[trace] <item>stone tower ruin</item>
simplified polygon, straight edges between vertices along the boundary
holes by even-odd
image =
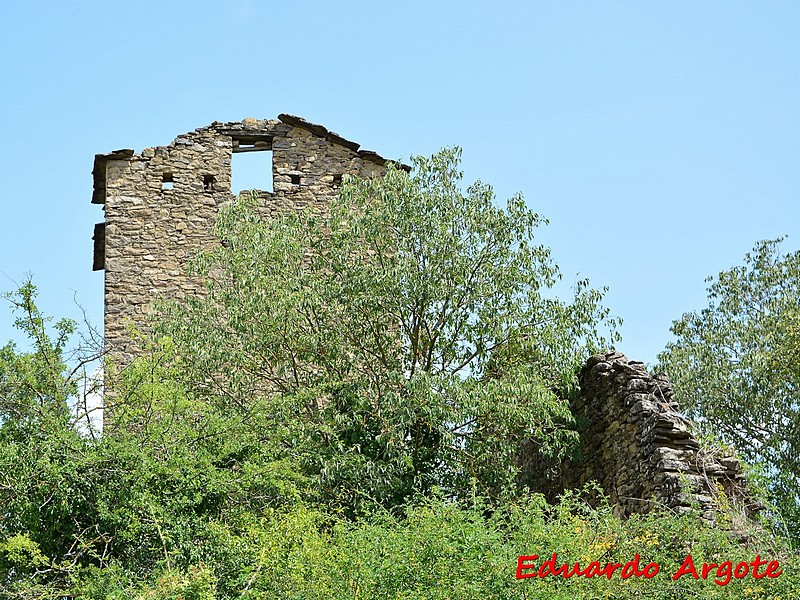
[[[137,351],[128,327],[146,328],[148,308],[155,297],[180,298],[197,293],[202,283],[186,273],[189,261],[203,249],[217,243],[211,227],[222,204],[232,200],[232,158],[239,153],[264,152],[271,158],[271,189],[258,189],[265,215],[303,209],[325,212],[344,175],[379,176],[385,172],[387,161],[374,152],[359,149],[359,145],[299,117],[282,114],[275,120],[246,119],[236,123],[216,123],[179,136],[167,146],[144,149],[140,154],[128,149],[95,155],[93,203],[104,205],[105,219],[94,230],[94,270],[105,270],[105,343],[117,366],[128,363]],[[554,484],[562,490],[596,480],[621,515],[649,511],[657,502],[679,512],[695,508],[712,520],[720,494],[751,507],[739,463],[732,455],[705,449],[691,432],[691,424],[678,413],[667,378],[648,374],[643,365],[615,352],[590,357],[581,374],[581,392],[570,408],[580,423],[581,457],[572,463],[561,465],[561,477]],[[534,488],[538,461],[534,452],[523,452],[522,474]]]
[[[128,332],[131,326],[142,328],[145,324],[149,305],[158,296],[177,298],[196,293],[200,282],[186,275],[187,263],[203,248],[219,242],[211,234],[211,226],[221,205],[231,200],[232,158],[239,153],[263,152],[271,159],[271,173],[265,173],[265,182],[272,181],[271,188],[258,190],[267,214],[297,209],[324,210],[331,196],[335,194],[344,173],[366,177],[383,173],[387,161],[374,152],[360,149],[358,144],[296,116],[281,114],[277,120],[246,119],[241,122],[215,123],[178,137],[167,146],[144,149],[140,154],[128,149],[95,155],[93,174],[94,184],[92,203],[104,205],[105,221],[95,225],[93,269],[105,271],[104,312],[105,342],[115,361],[121,364],[129,362],[135,351]]]

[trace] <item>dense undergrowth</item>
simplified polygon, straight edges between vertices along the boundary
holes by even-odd
[[[391,167],[385,180],[346,180],[328,218],[298,215],[263,221],[252,203],[243,199],[221,212],[216,231],[227,243],[202,255],[196,266],[208,286],[201,297],[161,306],[136,360],[120,369],[110,355],[105,362],[105,430],[101,437],[91,424],[92,393],[80,369],[91,356],[66,352],[75,323],[48,321],[35,306],[36,289],[29,283],[8,296],[29,346],[0,348],[0,598],[39,600],[88,599],[195,600],[272,599],[396,599],[795,598],[800,585],[797,554],[768,524],[749,526],[745,540],[724,531],[735,518],[722,497],[716,526],[663,509],[621,521],[607,503],[589,507],[578,490],[551,504],[518,483],[519,452],[529,442],[550,465],[575,451],[576,434],[566,400],[575,390],[575,371],[590,353],[617,341],[616,322],[601,304],[603,293],[579,280],[569,301],[554,299],[550,289],[560,276],[547,248],[534,244],[534,229],[544,221],[515,196],[504,210],[496,207],[491,187],[479,182],[461,191],[457,151],[446,151],[430,159],[415,159],[415,176]],[[555,555],[558,563],[594,569],[635,560],[660,567],[652,577],[622,575],[517,578],[519,568]],[[779,577],[730,576],[730,569],[758,559],[779,562]],[[703,563],[718,563],[706,578],[672,577],[690,554],[701,573]]]

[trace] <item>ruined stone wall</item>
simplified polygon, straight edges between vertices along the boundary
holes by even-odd
[[[93,203],[104,204],[105,222],[95,226],[94,269],[105,269],[105,341],[117,365],[128,363],[136,351],[128,327],[146,328],[148,306],[158,297],[180,298],[200,292],[201,282],[186,274],[189,261],[204,248],[221,242],[212,236],[212,227],[221,205],[232,200],[231,183],[232,156],[238,152],[272,151],[272,190],[259,191],[265,215],[294,210],[325,211],[344,174],[375,176],[385,172],[385,159],[322,127],[288,115],[280,115],[278,120],[246,120],[236,123],[216,123],[180,136],[167,146],[147,149],[138,154],[128,149],[95,156]],[[553,494],[596,479],[621,514],[647,512],[656,500],[680,512],[694,505],[711,519],[720,486],[731,500],[742,498],[743,483],[738,462],[732,456],[719,456],[702,448],[672,401],[672,389],[665,377],[648,375],[643,365],[615,352],[591,357],[581,373],[581,394],[571,407],[581,427],[581,456],[576,464],[544,465],[530,445],[525,466],[530,482]]]
[[[146,314],[152,301],[159,296],[178,298],[198,293],[200,281],[186,275],[187,264],[203,248],[220,242],[212,236],[211,229],[220,206],[231,199],[231,166],[233,153],[272,151],[272,190],[259,191],[265,214],[302,209],[324,211],[345,173],[364,177],[384,173],[386,161],[374,152],[360,150],[359,145],[321,127],[289,115],[280,115],[278,120],[247,119],[236,123],[216,123],[178,137],[167,146],[145,149],[138,154],[126,149],[95,157],[93,203],[104,204],[105,222],[95,226],[94,269],[105,269],[105,341],[116,363],[127,363],[136,352],[128,328],[146,326]]]
[[[565,488],[577,487],[591,480],[597,480],[620,514],[647,513],[656,501],[681,512],[694,508],[710,520],[714,520],[714,511],[722,497],[719,490],[730,503],[747,504],[748,500],[739,461],[730,453],[704,448],[691,432],[691,423],[678,413],[678,405],[672,401],[672,387],[665,375],[649,375],[642,363],[628,360],[623,354],[613,352],[591,356],[580,374],[580,396],[570,407],[579,423],[581,438],[581,450],[579,462],[565,470]]]

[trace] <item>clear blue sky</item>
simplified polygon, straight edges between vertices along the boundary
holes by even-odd
[[[669,339],[670,321],[706,304],[704,277],[737,264],[757,240],[788,234],[785,251],[800,248],[800,2],[676,1],[374,2],[232,1],[46,2],[32,0],[4,5],[0,43],[0,171],[0,290],[10,290],[30,272],[40,289],[41,304],[50,314],[78,316],[74,295],[97,325],[102,324],[102,273],[92,273],[92,225],[103,220],[101,207],[90,204],[93,154],[169,143],[176,135],[213,122],[291,113],[321,124],[389,158],[431,153],[445,145],[463,146],[465,179],[491,182],[502,200],[518,191],[552,223],[541,234],[569,281],[587,276],[595,286],[610,286],[606,302],[624,320],[622,352],[651,363]],[[0,342],[12,336],[10,313],[0,306]]]

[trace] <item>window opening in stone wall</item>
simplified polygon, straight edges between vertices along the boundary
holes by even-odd
[[[164,173],[162,176],[162,181],[161,190],[170,190],[174,189],[174,181],[172,173]]]
[[[301,180],[301,176],[298,174],[290,174],[290,181],[292,185],[300,185]]]
[[[203,175],[203,188],[205,192],[214,192],[214,184],[215,180],[214,176],[210,174]]]
[[[94,234],[92,238],[94,242],[93,265],[93,270],[96,271],[105,269],[105,243],[106,237],[105,232],[106,224],[105,222],[94,225]]]
[[[231,191],[235,196],[243,191],[256,190],[273,193],[273,179],[272,164],[273,154],[271,150],[256,148],[258,149],[232,153]],[[244,144],[240,143],[239,148],[243,148]]]

